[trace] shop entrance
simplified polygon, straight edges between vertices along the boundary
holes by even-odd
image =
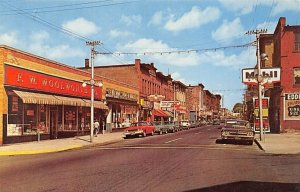
[[[58,115],[58,111],[57,107],[50,107],[50,139],[55,139],[57,138],[58,124],[58,118],[57,113]]]

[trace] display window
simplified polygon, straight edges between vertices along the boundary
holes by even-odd
[[[77,117],[76,112],[77,110],[75,106],[65,106],[64,109],[64,131],[77,131],[77,120],[76,115]]]

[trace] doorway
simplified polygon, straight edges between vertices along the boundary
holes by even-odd
[[[50,139],[57,139],[58,125],[58,111],[57,107],[50,107]]]

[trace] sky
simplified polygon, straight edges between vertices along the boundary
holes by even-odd
[[[223,96],[223,107],[230,109],[238,102],[242,102],[245,86],[242,82],[241,72],[242,68],[254,68],[256,61],[255,46],[246,46],[255,41],[255,35],[245,35],[248,30],[267,29],[269,33],[273,33],[280,17],[286,17],[287,25],[300,25],[300,0],[97,0],[0,0],[0,44],[6,45],[74,67],[84,67],[84,58],[90,58],[90,47],[86,45],[86,41],[95,40],[102,42],[96,48],[97,54],[95,60],[95,66],[128,64],[132,64],[137,57],[143,63],[154,63],[156,69],[166,75],[170,74],[174,80],[178,80],[187,85],[203,84],[207,90],[214,94],[219,94]]]

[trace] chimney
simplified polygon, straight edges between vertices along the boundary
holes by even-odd
[[[87,57],[85,60],[85,68],[90,68],[90,66],[89,59]]]
[[[150,65],[154,67],[154,63],[150,63]]]
[[[135,68],[138,70],[136,71],[140,71],[141,61],[140,59],[135,59]]]

